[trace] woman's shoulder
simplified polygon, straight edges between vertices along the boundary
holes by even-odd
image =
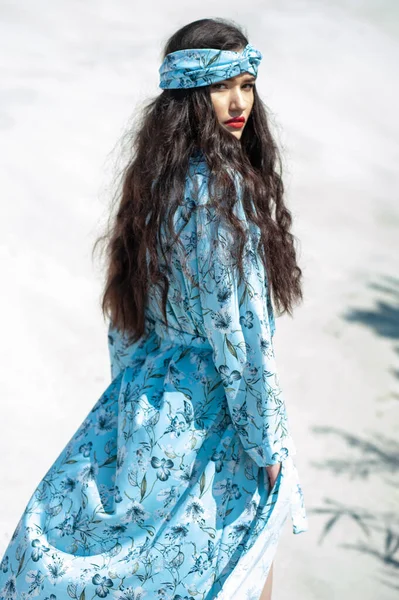
[[[209,165],[205,155],[203,151],[199,149],[195,149],[190,156],[188,173],[190,176],[197,175],[209,178],[212,171]],[[237,185],[242,184],[243,180],[242,174],[238,170],[234,169],[231,165],[225,165],[224,168],[230,175]]]

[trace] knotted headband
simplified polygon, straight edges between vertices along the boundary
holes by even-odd
[[[248,43],[242,52],[209,48],[201,49],[184,49],[167,54],[159,69],[160,77],[159,87],[163,89],[189,88],[207,85],[233,77],[243,72],[247,72],[256,76],[262,53]]]

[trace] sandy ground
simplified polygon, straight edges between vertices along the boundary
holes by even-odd
[[[125,0],[103,1],[0,1],[0,68],[1,188],[0,251],[2,287],[0,486],[0,552],[1,556],[32,491],[110,381],[105,323],[100,312],[101,272],[89,254],[106,216],[111,178],[118,152],[114,147],[140,103],[159,92],[158,75],[162,46],[173,30],[197,18],[219,16],[233,19],[244,26],[252,43],[264,53],[257,87],[271,111],[285,158],[287,198],[294,217],[300,264],[303,270],[305,299],[291,320],[287,315],[277,319],[276,352],[298,454],[297,461],[309,515],[309,531],[294,537],[287,521],[275,561],[274,600],[391,600],[399,595],[399,445],[398,441],[399,377],[398,169],[399,155],[398,85],[395,68],[398,60],[399,6],[393,1],[256,1],[243,5],[235,0],[216,4],[204,0],[199,11],[181,2],[134,4]]]

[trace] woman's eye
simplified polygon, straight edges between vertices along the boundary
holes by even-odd
[[[222,87],[225,87],[225,84],[221,83],[216,83],[211,85],[212,89],[222,89]],[[249,88],[253,88],[254,86],[254,84],[252,83],[247,83],[246,85],[245,83],[243,87],[245,87],[249,86]]]

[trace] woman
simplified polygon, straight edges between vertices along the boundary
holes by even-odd
[[[112,381],[35,490],[14,533],[0,566],[0,599],[24,599],[36,596],[49,600],[111,598],[122,600],[155,599],[242,599],[271,597],[271,567],[283,523],[290,511],[295,534],[308,529],[301,487],[293,459],[295,451],[276,371],[272,338],[275,328],[271,295],[279,307],[290,312],[294,301],[301,298],[300,270],[296,263],[290,214],[283,202],[283,184],[277,170],[278,154],[254,83],[262,56],[235,25],[220,19],[201,19],[182,28],[168,40],[160,70],[161,94],[147,106],[142,124],[135,138],[134,155],[124,173],[120,204],[105,237],[108,261],[102,308],[110,316],[109,335]]]

